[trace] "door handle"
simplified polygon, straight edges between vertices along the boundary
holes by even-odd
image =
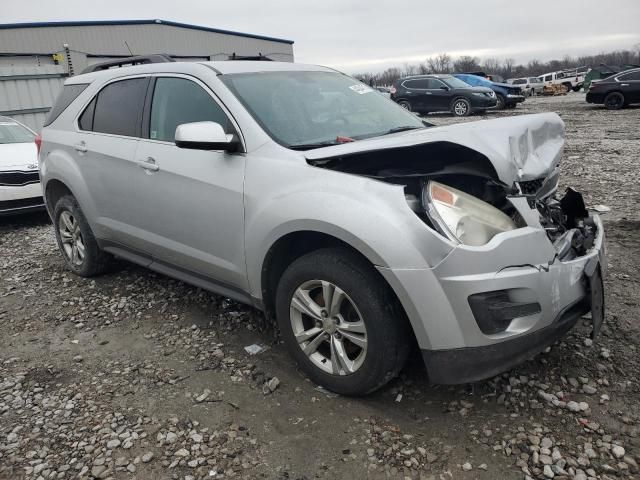
[[[151,157],[146,158],[148,159],[142,160],[141,160],[137,162],[138,166],[145,170],[154,172],[159,170],[159,166],[157,165],[155,161],[156,160]]]
[[[73,146],[76,151],[83,153],[87,152],[88,150],[84,141],[79,142],[81,143],[75,144]]]
[[[622,83],[621,86],[626,87],[627,87],[630,85],[626,83]]]

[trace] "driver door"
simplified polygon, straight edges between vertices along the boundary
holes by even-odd
[[[177,277],[175,269],[199,276],[232,290],[247,290],[244,254],[244,219],[243,188],[246,157],[241,153],[185,149],[178,148],[174,142],[175,128],[181,124],[202,121],[212,121],[220,124],[227,133],[237,133],[236,127],[207,86],[191,77],[173,76],[153,77],[150,99],[145,108],[142,136],[136,154],[138,169],[135,182],[138,197],[136,201],[143,203],[145,214],[138,222],[147,236],[156,269],[173,268],[172,274]]]
[[[428,92],[429,92],[432,104],[440,111],[444,111],[449,110],[452,97],[451,89],[440,80],[435,78],[428,78]]]

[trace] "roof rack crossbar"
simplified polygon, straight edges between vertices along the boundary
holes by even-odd
[[[150,55],[144,55],[134,56],[98,63],[88,67],[81,73],[89,73],[108,69],[114,67],[118,67],[148,64],[172,62],[176,61],[168,54],[152,54]]]

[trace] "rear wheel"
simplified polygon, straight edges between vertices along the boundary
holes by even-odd
[[[453,115],[459,117],[463,117],[468,116],[471,112],[471,104],[467,99],[463,98],[458,98],[453,101],[451,107],[451,111]]]
[[[401,107],[409,111],[412,111],[411,103],[405,100],[402,100],[397,103],[401,106]]]
[[[567,93],[571,91],[572,91],[572,87],[571,83],[566,83],[562,85],[566,88]]]
[[[618,110],[624,107],[625,103],[625,98],[623,94],[619,92],[611,92],[605,97],[604,102],[605,107],[610,110]]]
[[[292,263],[284,273],[279,283],[276,296],[276,312],[281,335],[289,351],[312,381],[340,394],[351,395],[363,395],[379,388],[396,376],[404,364],[409,348],[407,323],[388,287],[376,271],[362,258],[345,249],[327,248],[306,254]]]
[[[53,219],[57,243],[68,268],[78,275],[85,277],[89,277],[101,274],[107,270],[112,259],[111,255],[101,250],[98,245],[86,219],[74,197],[69,194],[59,199],[54,208]]]

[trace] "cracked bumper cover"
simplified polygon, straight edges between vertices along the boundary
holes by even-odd
[[[433,383],[456,384],[481,380],[498,374],[538,353],[564,335],[580,317],[590,310],[589,279],[600,264],[602,272],[606,271],[604,232],[601,220],[594,216],[597,232],[593,246],[586,255],[564,262],[555,258],[555,252],[543,229],[528,227],[497,236],[485,246],[457,248],[434,269],[379,269],[397,293],[408,315],[420,346],[430,379]],[[537,302],[540,306],[539,312],[512,320],[508,328],[497,334],[485,334],[479,327],[468,300],[470,295],[507,289],[515,302]]]

